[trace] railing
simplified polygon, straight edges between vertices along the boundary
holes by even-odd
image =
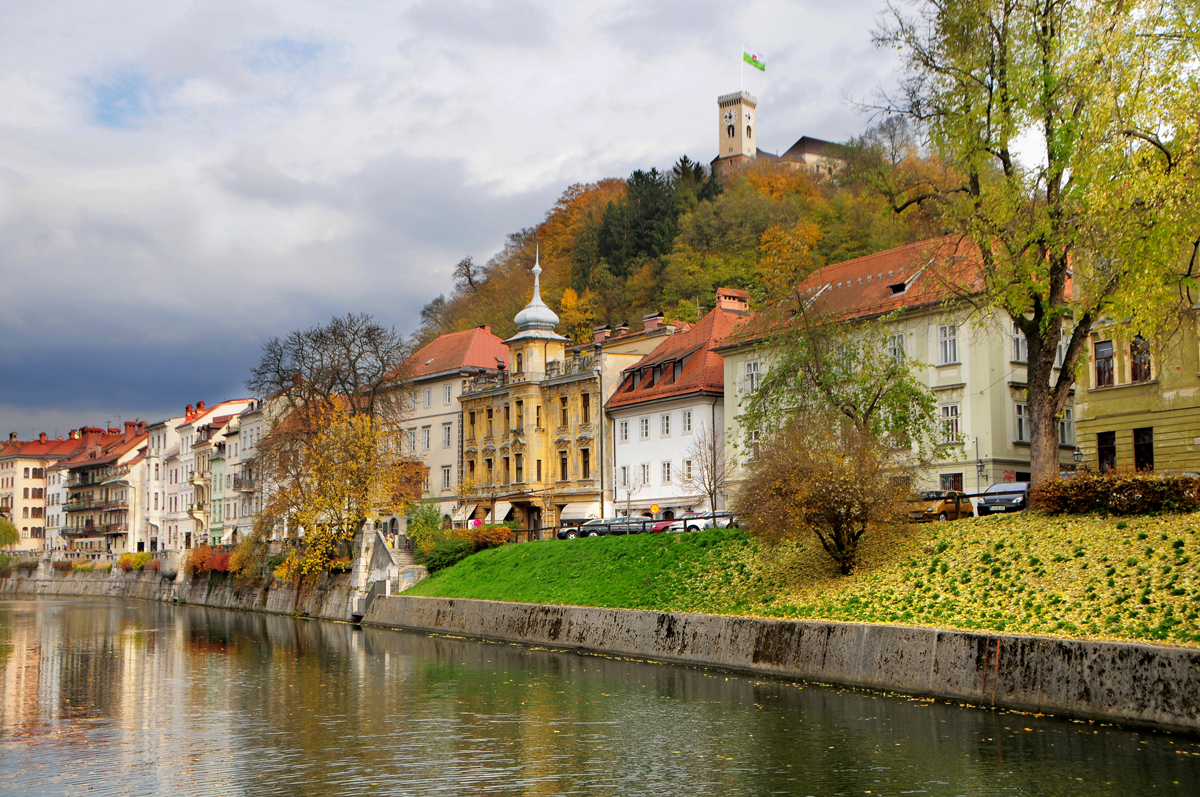
[[[234,475],[233,480],[233,489],[237,491],[246,492],[254,492],[258,487],[258,480],[252,476]]]
[[[547,363],[546,377],[550,378],[594,371],[597,367],[595,355],[582,355],[584,356],[573,357],[565,361],[554,360]]]

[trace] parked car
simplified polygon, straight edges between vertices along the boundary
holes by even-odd
[[[649,531],[654,522],[651,518],[631,517],[612,517],[589,520],[578,527],[567,527],[558,530],[557,535],[559,539],[575,539],[581,537],[588,537],[635,534]]]
[[[923,522],[955,520],[975,515],[970,499],[966,494],[956,491],[931,490],[919,493],[914,500],[909,503],[908,518],[911,522]]]
[[[1010,512],[1024,510],[1028,504],[1028,482],[1013,482],[1007,483],[995,484],[987,488],[978,498],[978,512],[980,516],[998,512]]]
[[[675,518],[670,518],[672,519],[661,520],[654,523],[650,529],[651,533],[663,533],[675,522]]]
[[[666,528],[667,532],[675,533],[680,532],[692,532],[714,528],[734,528],[738,526],[736,517],[730,511],[718,511],[714,513],[686,513]]]

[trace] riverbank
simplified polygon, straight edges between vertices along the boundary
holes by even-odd
[[[353,604],[361,597],[361,591],[353,589],[351,573],[329,574],[310,592],[302,596],[289,584],[276,581],[260,587],[239,589],[223,574],[209,574],[197,579],[167,579],[157,571],[118,571],[105,570],[68,572],[16,571],[7,578],[0,578],[0,597],[106,597],[182,603],[207,607],[286,615],[299,614],[325,619],[346,621],[352,618]]]
[[[865,536],[858,571],[841,577],[814,538],[766,550],[738,531],[587,539],[506,546],[478,553],[416,585],[407,595],[770,618],[872,623],[1096,640],[1200,645],[1200,534],[1200,514],[1119,518],[1018,514],[908,527],[890,536]]]

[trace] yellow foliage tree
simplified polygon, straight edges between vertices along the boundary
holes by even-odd
[[[595,298],[590,290],[585,290],[581,297],[572,287],[566,287],[562,294],[559,313],[560,319],[559,329],[576,344],[591,341],[597,313]]]
[[[775,201],[790,195],[812,196],[814,192],[809,176],[802,170],[765,162],[761,162],[746,171],[746,179],[758,193]]]
[[[810,274],[817,264],[814,255],[814,248],[821,239],[821,231],[815,224],[802,220],[790,225],[772,225],[761,236],[759,249],[760,253],[758,268],[759,281],[769,300],[777,300],[786,296]]]

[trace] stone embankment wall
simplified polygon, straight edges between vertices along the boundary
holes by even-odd
[[[182,601],[194,605],[282,614],[302,613],[324,619],[351,620],[352,603],[362,594],[353,588],[350,573],[329,576],[302,600],[294,588],[286,584],[276,584],[263,588],[236,590],[227,582],[207,577],[195,580],[165,578],[155,571],[125,572],[115,568],[113,572],[73,572],[66,575],[57,572],[30,574],[20,571],[0,580],[0,596],[89,596],[126,598],[161,601]]]
[[[723,668],[767,675],[903,693],[1034,712],[1192,732],[1200,731],[1200,650],[1169,647],[858,624],[791,621],[626,610],[400,596],[377,599],[362,622],[366,624]]]

